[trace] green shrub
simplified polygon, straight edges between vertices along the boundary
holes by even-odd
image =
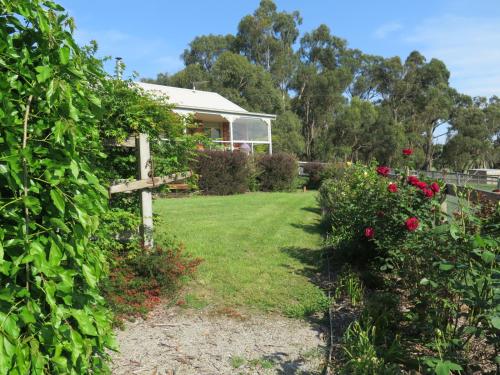
[[[498,282],[500,251],[500,224],[498,220],[500,207],[475,207],[463,197],[459,199],[458,209],[451,218],[440,210],[442,184],[422,180],[416,177],[401,175],[390,178],[386,167],[354,165],[346,168],[338,178],[326,181],[320,189],[319,199],[326,221],[330,226],[330,242],[335,250],[351,256],[349,260],[374,274],[378,273],[383,282],[378,285],[377,299],[371,298],[365,306],[365,312],[375,329],[384,331],[383,338],[402,336],[408,353],[417,351],[421,354],[404,361],[406,366],[427,366],[431,372],[444,373],[444,369],[452,370],[466,367],[480,356],[489,358],[489,363],[482,364],[484,370],[495,368],[495,353],[499,352],[500,306],[500,286]],[[388,345],[380,340],[367,340],[366,351],[372,353],[371,344],[387,363],[400,359],[388,359]],[[471,351],[472,343],[483,348],[481,354]],[[399,313],[404,305],[404,314]]]
[[[60,6],[51,1],[39,0],[0,0],[1,17],[0,26],[0,98],[2,103],[0,113],[0,309],[0,374],[104,374],[109,372],[106,362],[109,348],[113,347],[111,316],[97,287],[98,283],[106,274],[106,258],[91,239],[99,226],[99,217],[107,211],[107,192],[96,176],[92,161],[102,156],[96,121],[100,111],[100,100],[91,89],[103,82],[104,74],[101,63],[93,58],[90,50],[79,48],[73,38],[73,21]]]
[[[303,166],[304,173],[308,175],[307,185],[306,185],[308,189],[318,189],[320,186],[324,178],[324,174],[326,167],[326,163],[316,162],[309,162]]]
[[[201,261],[201,259],[191,257],[185,253],[184,246],[171,241],[165,242],[160,240],[160,244],[151,249],[140,249],[140,251],[133,251],[121,253],[114,252],[111,260],[110,275],[101,285],[103,293],[116,315],[116,323],[120,323],[122,319],[143,315],[161,302],[163,298],[171,298],[183,284],[185,280],[192,277]]]
[[[259,170],[259,174],[257,178],[262,191],[289,191],[293,189],[295,185],[294,182],[298,175],[298,167],[297,160],[292,155],[283,153],[277,153],[277,154],[257,156],[256,161],[257,167]]]
[[[229,195],[247,192],[249,188],[250,171],[249,159],[246,154],[238,152],[214,151],[200,151],[194,164],[193,168],[199,176],[198,186],[205,194],[218,195]]]

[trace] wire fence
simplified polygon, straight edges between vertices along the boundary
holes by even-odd
[[[500,189],[500,177],[496,176],[488,175],[484,173],[477,173],[473,174],[469,173],[460,173],[456,172],[448,173],[437,171],[410,171],[417,175],[423,175],[429,178],[434,179],[440,179],[447,183],[452,184],[459,186],[473,186],[481,190],[485,190],[490,191],[496,189]]]

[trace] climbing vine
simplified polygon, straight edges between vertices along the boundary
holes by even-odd
[[[0,290],[0,374],[73,374],[106,373],[106,348],[113,346],[109,316],[96,286],[105,273],[105,259],[91,238],[99,223],[98,219],[106,210],[106,191],[99,183],[90,162],[101,155],[96,114],[101,105],[94,89],[104,78],[101,64],[86,50],[78,47],[73,38],[73,21],[64,12],[63,8],[48,0],[0,0]]]

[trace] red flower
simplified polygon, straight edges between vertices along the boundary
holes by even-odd
[[[419,180],[417,176],[412,176],[414,175],[410,176],[409,176],[407,180],[409,184],[410,184],[414,186],[419,182]]]
[[[378,174],[383,176],[385,177],[389,174],[390,170],[390,168],[386,166],[378,166],[376,170]]]
[[[422,181],[419,181],[415,183],[415,187],[416,186],[421,189],[423,190],[423,189],[427,188],[427,183],[426,183]]]
[[[414,217],[409,217],[405,222],[406,229],[409,231],[415,231],[419,226],[419,222],[418,218]]]
[[[430,186],[431,190],[435,193],[436,193],[440,192],[440,186],[435,182],[433,182]]]
[[[431,198],[434,196],[434,191],[430,189],[425,188],[423,189],[422,190],[422,191],[426,197]]]
[[[380,210],[380,211],[377,212],[377,216],[380,217],[384,217],[385,215],[385,213],[384,212]]]
[[[402,150],[403,155],[408,156],[412,155],[413,154],[413,150],[409,148],[405,149]]]
[[[390,183],[388,186],[388,190],[393,193],[396,193],[398,190],[397,184],[395,183]]]
[[[374,237],[375,233],[375,232],[374,228],[370,227],[366,227],[368,228],[365,228],[364,233],[365,237],[370,239]]]

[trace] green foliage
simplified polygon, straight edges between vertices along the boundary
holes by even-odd
[[[111,261],[110,276],[102,283],[101,288],[106,299],[116,314],[116,323],[120,323],[122,319],[129,319],[139,315],[143,315],[160,303],[163,296],[171,297],[184,283],[188,279],[192,277],[202,260],[198,258],[193,258],[185,254],[184,246],[175,242],[160,240],[160,244],[153,249],[138,249],[134,248],[127,250],[115,251]]]
[[[366,375],[364,374],[377,375],[390,375],[399,373],[397,365],[386,363],[377,351],[378,347],[376,343],[377,331],[376,326],[369,322],[354,321],[348,328],[344,334],[343,339],[343,348],[346,359],[345,364],[342,369],[341,373],[345,374]]]
[[[280,11],[273,0],[261,0],[256,10],[242,18],[234,35],[203,35],[195,37],[183,54],[186,68],[173,75],[158,74],[157,79],[150,82],[189,88],[196,82],[197,88],[219,92],[248,110],[278,113],[273,132],[276,150],[292,153],[306,160],[370,162],[374,157],[378,162],[399,166],[403,161],[397,151],[405,146],[415,149],[414,168],[428,169],[446,167],[462,170],[468,167],[483,167],[498,164],[499,158],[498,126],[499,106],[498,97],[473,99],[457,93],[449,84],[450,74],[445,64],[436,58],[428,60],[417,51],[412,51],[403,62],[400,57],[384,57],[366,54],[359,50],[350,48],[347,41],[335,36],[326,25],[320,25],[299,38],[299,27],[303,21],[299,11]],[[435,131],[447,123],[451,124],[443,153],[440,145],[434,144]]]
[[[322,183],[324,174],[326,167],[325,163],[317,162],[309,162],[303,166],[304,173],[308,175],[307,184],[307,188],[312,189],[318,189]]]
[[[440,200],[437,185],[433,185],[434,193],[429,190],[430,180],[426,184],[414,177],[408,180],[405,175],[392,178],[384,177],[385,171],[372,165],[368,167],[356,164],[345,169],[343,175],[334,180],[326,181],[320,190],[320,201],[325,217],[331,226],[330,244],[338,251],[343,251],[351,262],[378,275],[382,281],[376,287],[384,292],[378,300],[373,299],[366,305],[365,314],[371,319],[374,329],[384,331],[383,337],[401,336],[408,351],[415,350],[414,340],[426,348],[426,353],[418,358],[421,364],[438,373],[464,368],[474,361],[475,353],[470,350],[472,343],[480,342],[490,360],[484,369],[494,367],[495,355],[498,350],[499,287],[498,282],[499,237],[500,229],[498,222],[499,206],[483,208],[460,202],[458,211],[451,218],[440,212]],[[389,346],[374,339],[364,350],[369,354],[372,346],[388,361]],[[397,356],[389,361],[407,365],[415,364],[415,359],[403,361]],[[395,303],[400,304],[391,314],[382,313]],[[407,218],[418,218],[418,225],[411,226],[417,222]],[[400,315],[401,304],[406,312]]]
[[[283,153],[277,153],[270,155],[262,155],[256,157],[257,168],[259,169],[259,174],[257,178],[262,191],[288,191],[295,187],[294,181],[297,177],[298,171],[298,165],[296,159],[291,155]]]
[[[102,104],[91,88],[102,82],[103,74],[100,63],[89,54],[93,51],[79,49],[72,36],[73,22],[60,7],[51,1],[39,0],[1,1],[0,36],[0,99],[2,103],[0,138],[0,330],[0,374],[70,374],[107,373],[106,348],[112,348],[111,319],[96,286],[106,273],[104,255],[91,239],[99,225],[99,217],[106,212],[106,192],[95,175],[92,161],[101,156],[96,116]]]
[[[304,152],[304,139],[302,136],[302,125],[299,117],[291,111],[286,111],[276,117],[276,121],[273,122],[272,132],[273,150],[280,152],[284,152],[292,154],[299,158]]]

